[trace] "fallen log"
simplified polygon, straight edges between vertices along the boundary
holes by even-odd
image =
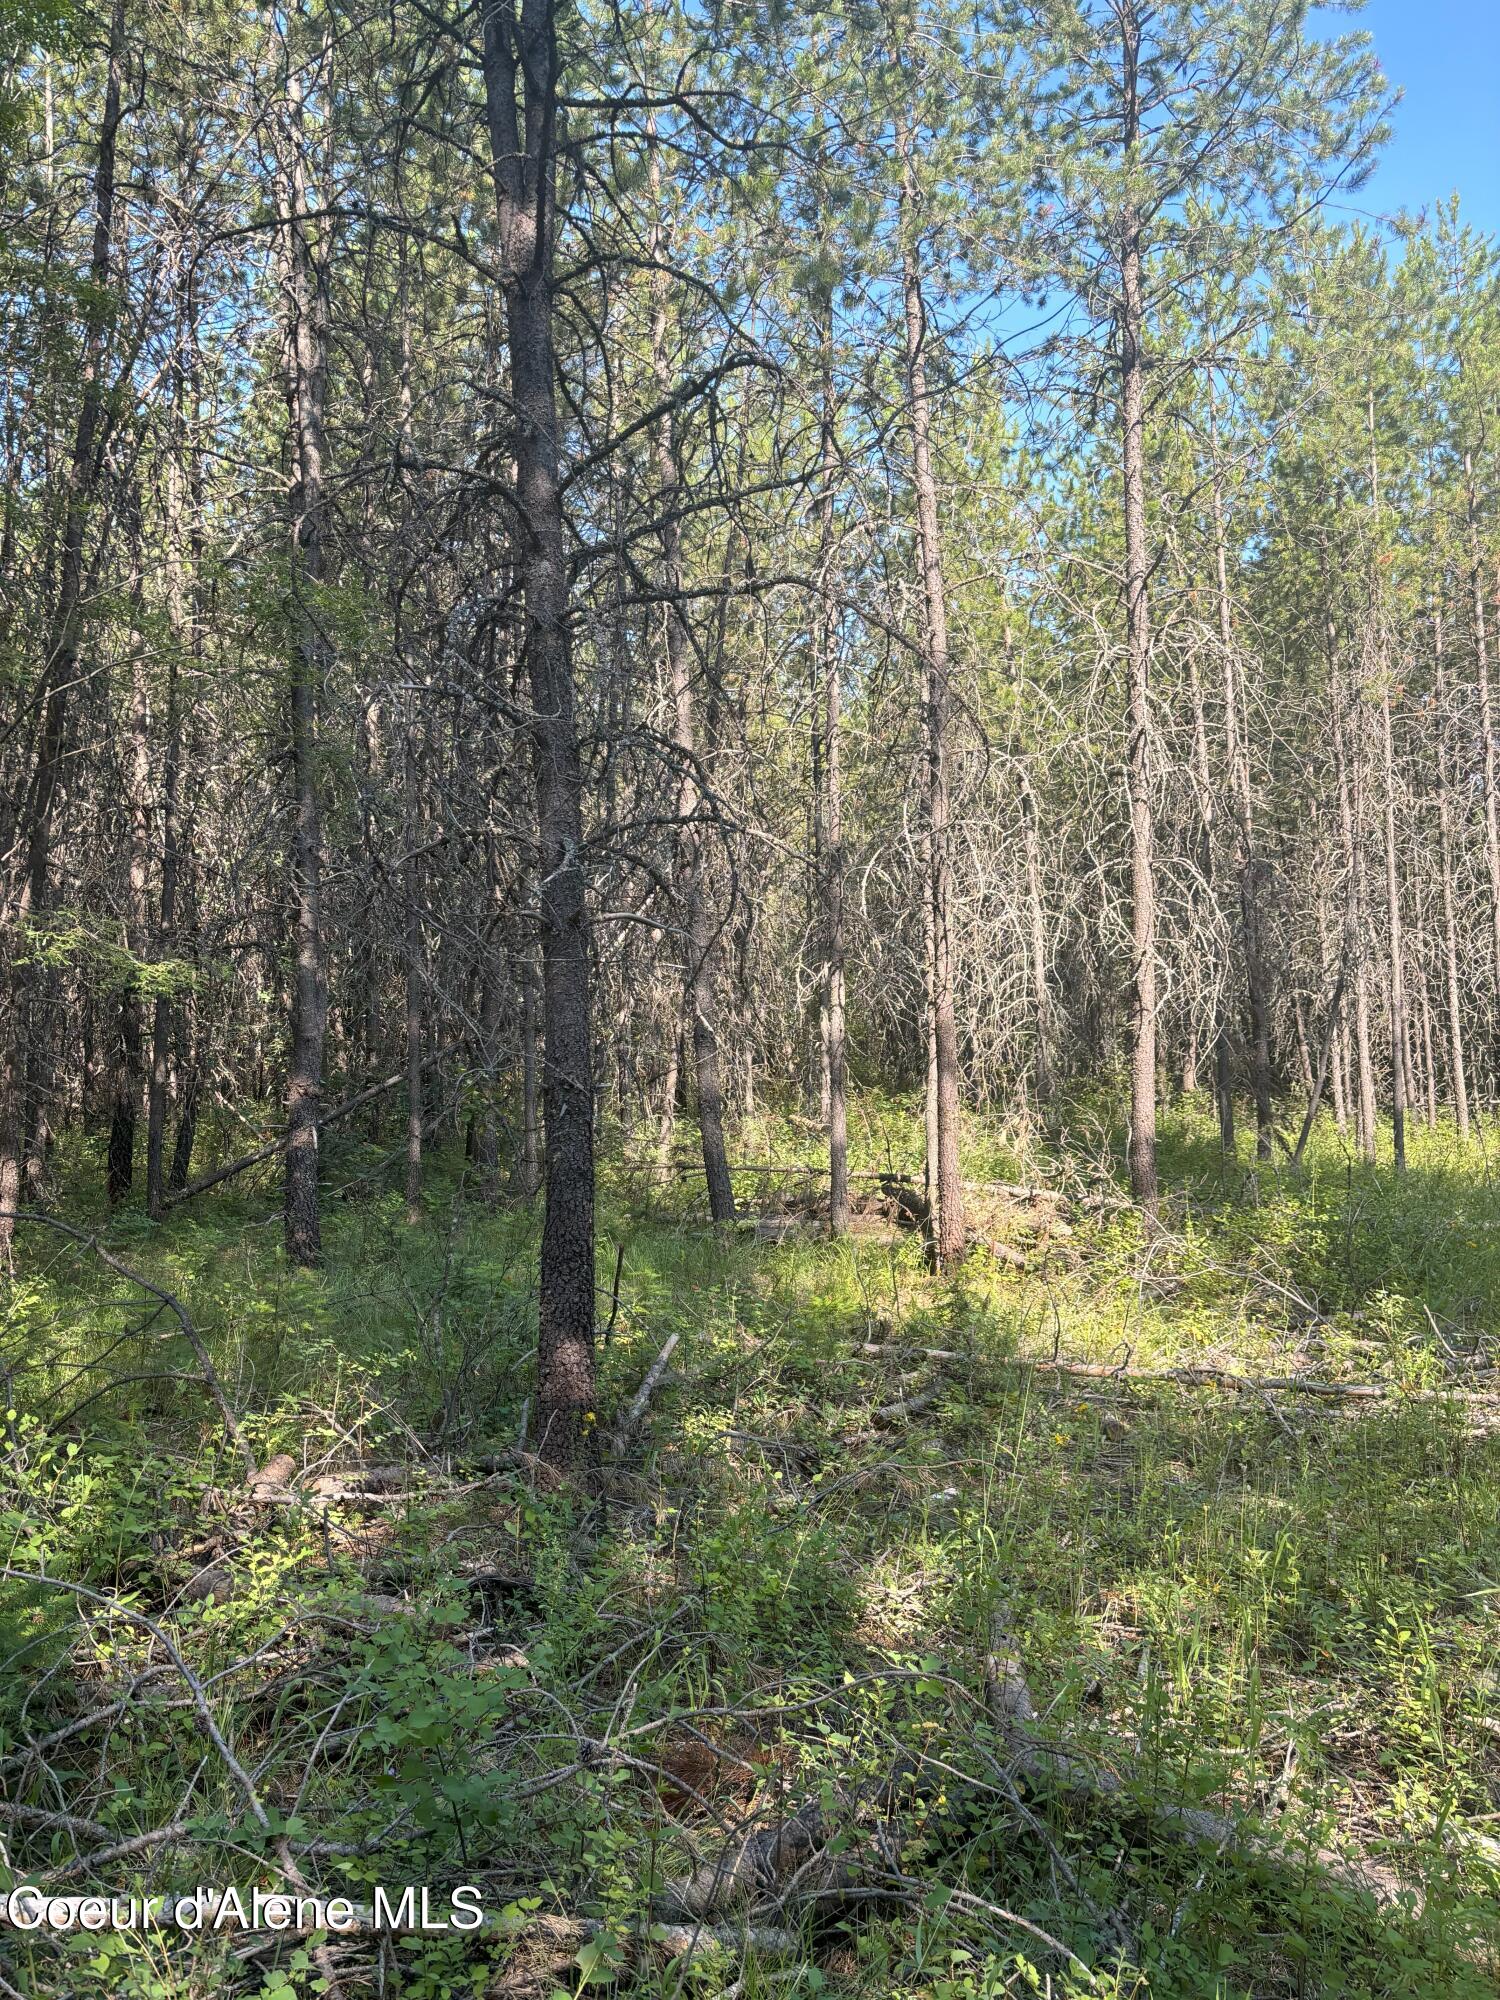
[[[898,1398],[873,1410],[870,1417],[871,1424],[878,1429],[900,1428],[928,1410],[937,1402],[941,1391],[937,1386],[912,1396]]]

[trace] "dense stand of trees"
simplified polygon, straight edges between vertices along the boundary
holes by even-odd
[[[4,511],[0,532],[0,1212],[50,1200],[67,1132],[107,1132],[108,1199],[161,1214],[229,1166],[282,1155],[287,1256],[319,1259],[322,1136],[343,1121],[389,1142],[417,1218],[429,1145],[467,1146],[477,1196],[542,1193],[538,1438],[558,1458],[586,1452],[593,1387],[595,1149],[671,1168],[680,1109],[695,1114],[710,1215],[733,1219],[734,1122],[762,1091],[798,1093],[827,1130],[831,1226],[847,1226],[850,1076],[926,1093],[930,1254],[942,1266],[965,1248],[958,1128],[965,1101],[1047,1108],[1082,1078],[1120,1085],[1134,1194],[1156,1213],[1156,1108],[1165,1091],[1211,1089],[1226,1146],[1246,1100],[1261,1157],[1298,1152],[1323,1104],[1364,1152],[1449,1108],[1463,1133],[1500,1097],[1500,829],[1495,740],[1497,257],[1452,206],[1386,230],[1334,220],[1381,138],[1387,91],[1362,38],[1310,32],[1301,0],[847,0],[840,6],[617,10],[560,0],[176,13],[116,0],[109,11],[30,9],[6,52],[0,112]]]

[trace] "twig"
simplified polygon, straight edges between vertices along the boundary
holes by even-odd
[[[240,1788],[259,1827],[269,1828],[268,1816],[252,1780],[223,1737],[201,1681],[159,1624],[142,1612],[80,1584],[7,1566],[0,1568],[0,1578],[60,1590],[139,1625],[160,1645],[187,1685],[206,1735]]]
[[[1015,1768],[1034,1781],[1057,1784],[1074,1793],[1131,1804],[1155,1824],[1172,1833],[1223,1851],[1237,1849],[1282,1862],[1289,1858],[1285,1847],[1275,1835],[1247,1826],[1243,1821],[1199,1807],[1136,1799],[1121,1776],[1075,1752],[1045,1744],[1036,1734],[1037,1712],[1004,1618],[997,1615],[991,1626],[991,1646],[985,1662],[986,1704],[995,1727],[1009,1747]],[[1420,1890],[1406,1888],[1394,1873],[1369,1860],[1348,1861],[1326,1849],[1313,1849],[1312,1858],[1323,1871],[1344,1885],[1371,1897],[1378,1906],[1393,1906],[1407,1895],[1415,1896],[1419,1913],[1424,1902]]]
[[[184,1305],[172,1292],[145,1277],[104,1249],[96,1236],[92,1236],[55,1217],[37,1211],[0,1209],[0,1219],[35,1222],[62,1234],[93,1252],[107,1268],[156,1297],[173,1312],[196,1358],[211,1397],[218,1408],[228,1434],[246,1464],[247,1476],[253,1481],[257,1470],[253,1452],[244,1436],[206,1348]]]

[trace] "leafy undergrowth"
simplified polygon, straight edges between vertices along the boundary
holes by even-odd
[[[12,1877],[77,1892],[285,1882],[287,1860],[324,1895],[477,1885],[490,1919],[482,1933],[314,1941],[232,1933],[0,1937],[4,1979],[25,1995],[215,1996],[382,1992],[393,1995],[868,1995],[947,2000],[1039,1992],[1116,1996],[1491,1995],[1500,1969],[1500,1478],[1486,1370],[1500,1306],[1500,1211],[1481,1148],[1419,1134],[1404,1184],[1319,1133],[1304,1171],[1224,1162],[1201,1115],[1179,1112],[1165,1137],[1166,1227],[1149,1245],[1107,1171],[1108,1140],[1083,1112],[1050,1142],[974,1125],[966,1166],[976,1179],[1061,1189],[1066,1201],[975,1187],[979,1247],[951,1283],[934,1281],[886,1197],[917,1143],[903,1107],[870,1102],[857,1120],[862,1215],[849,1243],[823,1241],[804,1174],[816,1139],[787,1122],[742,1137],[741,1155],[787,1169],[740,1180],[746,1208],[786,1215],[784,1231],[711,1233],[689,1173],[664,1195],[621,1159],[610,1165],[599,1260],[604,1435],[671,1334],[679,1341],[643,1426],[592,1494],[560,1486],[518,1448],[534,1333],[532,1214],[485,1210],[456,1177],[433,1176],[427,1222],[413,1230],[349,1143],[332,1163],[325,1270],[286,1271],[265,1191],[240,1182],[155,1231],[119,1216],[107,1228],[113,1254],[181,1300],[207,1345],[258,1463],[290,1455],[277,1499],[255,1501],[172,1311],[78,1247],[33,1229],[6,1306],[5,1596],[0,1615],[0,1820]],[[1051,1783],[1021,1763],[996,1699],[996,1654],[1012,1646],[1036,1709],[1029,1736],[1100,1779]],[[748,1838],[778,1824],[808,1837],[771,1857],[735,1903],[727,1884]],[[1380,1398],[1236,1388],[1214,1373],[1383,1387]],[[1402,1891],[1377,1908],[1336,1864],[1374,1863]],[[1179,1807],[1202,1808],[1246,1837],[1185,1839]],[[79,1159],[65,1216],[88,1220],[91,1162]],[[1112,1364],[1113,1376],[1027,1368],[1025,1360]]]

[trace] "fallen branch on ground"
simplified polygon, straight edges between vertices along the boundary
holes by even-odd
[[[652,1395],[658,1387],[680,1339],[680,1333],[674,1331],[669,1337],[649,1369],[614,1433],[613,1450],[617,1456],[624,1450],[634,1432],[644,1417]]]
[[[1223,1852],[1238,1851],[1286,1864],[1297,1857],[1279,1838],[1241,1820],[1202,1808],[1140,1798],[1115,1771],[1089,1757],[1046,1743],[1037,1732],[1037,1711],[1015,1648],[1002,1617],[994,1619],[984,1672],[986,1707],[1009,1752],[1014,1769],[1032,1783],[1054,1786],[1084,1798],[1105,1799],[1126,1805],[1164,1831]],[[1418,1914],[1424,1904],[1420,1890],[1406,1886],[1394,1872],[1368,1859],[1349,1860],[1326,1849],[1313,1849],[1310,1856],[1321,1871],[1345,1887],[1372,1898],[1382,1908],[1393,1907],[1412,1897]]]
[[[0,1211],[0,1219],[38,1223],[80,1244],[99,1258],[105,1267],[157,1298],[174,1314],[198,1364],[205,1385],[222,1418],[229,1438],[245,1462],[250,1481],[258,1475],[255,1459],[221,1383],[208,1352],[188,1312],[176,1295],[128,1266],[101,1245],[97,1238],[53,1216],[38,1211],[6,1209]]]
[[[1335,1399],[1380,1400],[1399,1398],[1416,1403],[1461,1399],[1468,1391],[1450,1387],[1420,1390],[1389,1382],[1336,1382],[1314,1376],[1254,1377],[1213,1365],[1191,1364],[1173,1368],[1144,1368],[1125,1362],[1087,1362],[1020,1355],[995,1356],[866,1340],[857,1347],[858,1355],[893,1360],[915,1358],[948,1363],[965,1363],[1023,1370],[1070,1379],[1173,1384],[1186,1387],[1221,1386],[1243,1393],[1283,1392]],[[1468,1379],[1475,1384],[1486,1384],[1500,1376],[1500,1369],[1491,1367],[1472,1371]],[[1487,1395],[1491,1391],[1477,1387],[1473,1393]]]

